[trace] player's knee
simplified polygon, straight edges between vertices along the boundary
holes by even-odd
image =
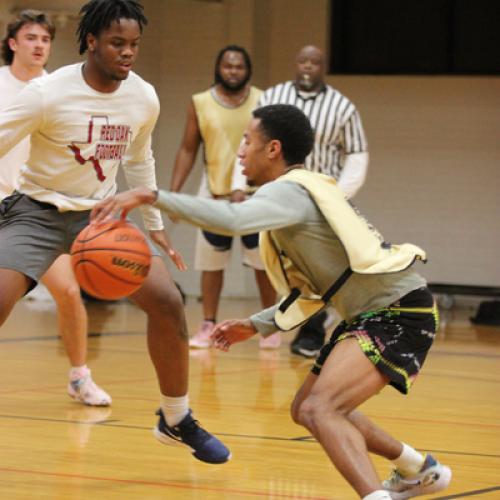
[[[330,398],[326,395],[318,394],[310,394],[300,405],[296,411],[295,417],[293,417],[296,422],[314,432],[319,427],[327,420],[331,423],[333,421],[337,418],[344,418],[347,410],[334,398]]]
[[[301,402],[295,410],[294,421],[312,431],[312,433],[317,426],[317,423],[319,416],[321,413],[321,399],[314,395],[315,394],[311,394]]]
[[[54,289],[50,290],[55,300],[58,304],[73,305],[79,305],[82,301],[80,288],[76,282],[70,282],[61,287]]]
[[[183,317],[183,302],[181,294],[177,287],[173,283],[169,283],[157,288],[141,301],[140,306],[148,315],[155,315],[167,316],[173,320],[181,320]]]

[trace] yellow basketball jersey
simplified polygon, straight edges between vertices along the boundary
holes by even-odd
[[[237,107],[227,107],[215,99],[211,89],[194,95],[193,101],[204,146],[204,155],[209,189],[212,194],[218,196],[230,195],[232,174],[239,146],[246,128],[251,118],[251,113],[255,109],[262,90],[252,86],[248,95],[244,102]]]

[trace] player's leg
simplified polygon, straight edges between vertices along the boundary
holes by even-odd
[[[88,322],[87,313],[82,300],[79,287],[72,269],[69,255],[63,254],[57,259],[43,276],[41,280],[54,298],[57,305],[59,329],[71,367],[69,377],[68,394],[76,400],[92,406],[107,406],[111,404],[111,397],[92,381],[91,373],[87,365],[87,338]]]
[[[201,287],[203,314],[203,320],[198,331],[190,340],[189,345],[194,348],[205,348],[210,347],[211,343],[210,337],[216,322],[217,315],[223,283],[224,275],[224,269],[229,261],[232,242],[231,237],[216,234],[205,231],[198,230],[197,235],[195,253],[195,269],[201,272]]]
[[[153,255],[149,274],[140,289],[129,298],[147,313],[148,350],[156,370],[162,394],[170,396],[181,396],[187,394],[188,362],[188,352],[187,333],[182,301],[180,294],[169,274],[161,258]]]
[[[363,497],[382,489],[381,482],[368,455],[367,445],[363,435],[347,417],[354,409],[381,390],[389,381],[362,352],[355,338],[344,340],[335,345],[322,368],[320,375],[314,380],[309,379],[310,389],[296,411],[296,420],[307,428],[320,443],[335,466],[359,495]]]
[[[35,283],[30,278],[18,271],[2,268],[0,268],[0,326],[3,324],[10,314],[16,302],[22,298],[33,285]]]
[[[292,417],[297,421],[302,403],[309,395],[326,360],[339,337],[354,336],[364,354],[391,382],[401,392],[406,393],[417,375],[425,360],[426,355],[432,343],[437,323],[437,312],[433,304],[433,298],[425,287],[410,293],[386,310],[360,316],[348,325],[341,323],[333,333],[329,343],[324,346],[309,376],[299,391],[292,406]],[[402,499],[440,491],[448,485],[451,479],[451,472],[449,468],[440,464],[430,455],[424,456],[409,446],[398,441],[357,411],[352,411],[347,417],[364,437],[368,450],[393,461],[397,468],[389,479],[383,482],[384,488],[390,491],[393,498]]]
[[[376,425],[361,413],[357,409],[348,414],[348,418],[364,437],[368,451],[384,457],[392,461],[398,458],[402,452],[402,444]],[[299,409],[304,400],[308,397],[312,389],[318,378],[317,373],[311,372],[307,377],[297,393],[292,404],[291,409],[292,419],[299,424]]]
[[[276,303],[276,292],[273,287],[269,279],[265,270],[258,269],[254,269],[255,277],[259,292],[262,307],[266,308],[270,307]]]
[[[188,344],[187,331],[181,295],[170,276],[165,265],[160,257],[153,256],[149,274],[141,288],[130,297],[147,315],[147,336],[149,353],[156,371],[162,396],[158,425],[155,429],[155,436],[162,442],[167,444],[176,443],[183,444],[192,449],[195,457],[203,461],[213,463],[223,463],[230,458],[229,450],[216,438],[202,429],[192,417],[188,401]]]
[[[205,321],[217,322],[216,320],[224,278],[224,270],[217,270],[215,271],[202,271],[201,280],[201,288],[203,309],[203,313]]]
[[[0,206],[0,325],[5,322],[16,302],[35,286],[39,278],[46,270],[58,255],[59,236],[55,227],[57,223],[54,219],[54,213],[57,214],[57,210],[42,210],[40,205],[23,194],[16,192],[1,201]]]

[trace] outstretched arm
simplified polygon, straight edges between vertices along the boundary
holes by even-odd
[[[207,199],[199,197],[160,190],[158,193],[145,188],[140,188],[116,195],[100,202],[94,207],[91,217],[94,223],[99,223],[114,216],[121,211],[123,216],[132,209],[144,204],[153,204],[165,212],[200,228],[220,234],[233,235],[242,235],[289,226],[307,220],[310,201],[308,195],[302,193],[302,188],[294,183],[284,182],[270,184],[262,187],[248,200],[241,203],[231,203],[227,201]]]

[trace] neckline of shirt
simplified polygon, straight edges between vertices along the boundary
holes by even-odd
[[[318,91],[310,92],[300,90],[294,81],[291,82],[295,90],[298,97],[305,101],[308,100],[312,100],[314,99],[326,91],[326,84],[323,84],[322,88]]]
[[[226,109],[237,109],[244,105],[246,103],[250,96],[252,87],[250,86],[249,86],[247,91],[239,103],[235,105],[230,105],[222,101],[218,95],[216,91],[216,87],[212,86],[209,91],[210,91],[210,94],[215,101],[215,102],[221,106]]]
[[[112,92],[102,92],[97,90],[87,83],[83,75],[83,68],[85,63],[81,62],[76,64],[76,68],[80,79],[84,87],[88,90],[96,95],[101,96],[116,96],[121,92],[125,82],[130,78],[132,73],[131,71],[126,79],[121,81],[118,88]]]

